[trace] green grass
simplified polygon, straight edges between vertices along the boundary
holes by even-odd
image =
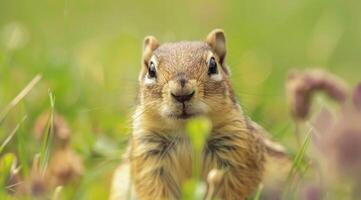
[[[296,196],[295,196],[297,189],[299,189],[302,176],[306,173],[309,166],[306,154],[308,148],[310,144],[311,138],[312,128],[306,133],[305,138],[300,148],[294,158],[292,165],[292,167],[289,172],[288,175],[286,182],[286,187],[284,190],[283,195],[283,199],[293,199],[298,197]]]
[[[206,185],[201,179],[201,157],[206,139],[210,132],[211,128],[211,124],[208,119],[202,118],[197,118],[188,122],[186,130],[192,142],[193,150],[193,160],[195,161],[193,164],[193,175],[191,179],[186,181],[183,187],[183,191],[184,199],[194,200],[198,199],[202,199],[205,195]]]
[[[44,133],[42,139],[40,153],[40,168],[42,176],[44,176],[47,169],[48,164],[51,154],[53,144],[54,132],[54,116],[55,100],[55,96],[51,93],[53,92],[49,91],[50,107],[50,113],[46,127],[44,130]]]
[[[11,132],[3,142],[0,147],[0,154],[1,154],[7,145],[11,142],[12,138],[13,138],[20,127],[22,122],[24,122],[26,120],[26,116],[25,115],[22,119]]]

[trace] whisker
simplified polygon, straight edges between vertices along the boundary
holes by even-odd
[[[6,186],[7,187],[5,188],[10,190],[12,188],[25,183],[25,181],[22,181],[18,182],[14,184]]]
[[[161,106],[158,105],[160,104],[152,105],[152,103],[148,103],[150,104],[145,104],[145,106],[143,105],[144,108],[141,113],[137,114],[137,115],[132,117],[132,119],[130,119],[131,122],[137,120],[142,115],[146,112],[147,112],[152,109],[157,109]],[[154,107],[155,106],[157,107]]]

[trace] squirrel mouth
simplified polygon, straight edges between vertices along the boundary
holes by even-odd
[[[185,104],[183,102],[182,109],[182,113],[181,114],[177,116],[177,118],[182,119],[187,119],[192,117],[193,116],[195,115],[193,114],[187,113]]]
[[[187,119],[192,117],[194,115],[190,114],[186,113],[187,112],[182,112],[182,114],[177,116],[177,118],[182,119]]]
[[[178,104],[171,106],[173,107],[167,108],[169,109],[166,115],[166,117],[177,120],[186,120],[201,114],[201,112],[197,112],[197,110],[191,105],[193,104],[184,103],[180,104],[179,102]]]

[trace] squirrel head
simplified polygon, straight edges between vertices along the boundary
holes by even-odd
[[[224,105],[228,105],[234,103],[233,93],[229,81],[229,70],[225,63],[225,59],[227,51],[225,35],[223,30],[217,29],[209,33],[205,40],[193,42],[186,41],[160,44],[154,36],[149,36],[145,37],[144,42],[142,62],[142,68],[139,76],[140,88],[140,100],[141,104],[145,109],[157,112],[162,117],[174,119],[187,119],[194,116],[201,115],[205,115],[218,112]]]

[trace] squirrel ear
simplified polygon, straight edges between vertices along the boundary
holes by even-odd
[[[227,51],[226,46],[226,41],[224,31],[221,29],[215,29],[209,33],[206,39],[206,43],[211,47],[220,59],[220,63],[223,65]]]
[[[143,80],[144,77],[147,72],[148,64],[152,56],[154,50],[158,48],[159,46],[158,40],[153,36],[148,36],[144,38],[143,47],[142,64],[141,62],[142,66],[141,71],[139,75],[139,79],[140,81]]]
[[[153,51],[159,47],[159,44],[157,39],[153,36],[148,36],[144,38],[143,47],[143,55],[142,62],[146,65],[147,65],[152,55]]]

